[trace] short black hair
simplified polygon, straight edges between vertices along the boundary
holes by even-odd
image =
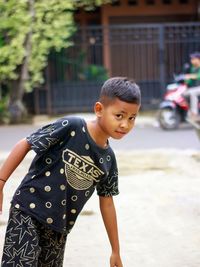
[[[100,102],[104,102],[103,103],[114,100],[116,98],[117,98],[122,101],[129,103],[137,104],[140,105],[141,103],[141,94],[139,86],[134,82],[134,80],[129,79],[126,77],[113,77],[105,81],[101,89],[100,96]]]

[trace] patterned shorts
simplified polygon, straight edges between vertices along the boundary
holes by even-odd
[[[66,242],[66,238],[67,236],[55,231],[51,230],[28,215],[21,211],[11,207],[9,220],[6,233],[3,253],[1,267],[9,266],[16,267],[48,267],[52,266],[55,267],[59,267],[63,266],[64,251]]]

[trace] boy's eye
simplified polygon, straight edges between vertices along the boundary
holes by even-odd
[[[134,121],[136,117],[137,116],[134,116],[129,118],[130,121]]]
[[[121,114],[116,114],[116,118],[118,119],[122,119],[123,117],[123,115]]]

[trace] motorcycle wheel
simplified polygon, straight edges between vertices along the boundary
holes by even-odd
[[[168,108],[164,108],[159,111],[158,120],[160,125],[162,129],[167,130],[172,130],[177,129],[180,123],[181,119],[181,118],[178,112],[175,110]]]

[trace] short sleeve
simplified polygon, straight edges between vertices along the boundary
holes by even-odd
[[[112,162],[111,168],[108,175],[98,183],[96,187],[97,193],[100,196],[108,197],[117,195],[119,194],[118,183],[118,170],[116,160],[114,156],[113,160],[113,164]]]
[[[46,152],[50,147],[62,141],[68,130],[70,124],[68,119],[66,118],[62,118],[50,124],[46,125],[38,130],[27,137],[26,136],[27,141],[31,146],[31,147],[37,154],[41,154]]]

